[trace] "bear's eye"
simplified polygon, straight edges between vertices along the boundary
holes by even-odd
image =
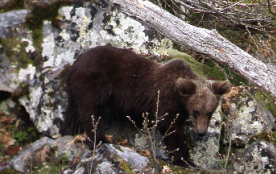
[[[196,117],[199,115],[199,112],[194,110],[193,111],[193,116]]]

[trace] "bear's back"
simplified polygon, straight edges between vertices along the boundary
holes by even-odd
[[[134,52],[130,50],[117,48],[106,46],[100,46],[91,49],[88,51],[80,55],[73,65],[70,71],[75,71],[75,75],[79,76],[83,77],[84,76],[107,76],[111,79],[118,79],[116,78],[124,79],[134,77],[140,77],[145,76],[159,66],[159,64],[152,61],[134,53]],[[76,78],[77,81],[79,77]]]

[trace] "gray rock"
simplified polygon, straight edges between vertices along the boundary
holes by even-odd
[[[72,171],[80,173],[116,173],[130,173],[128,172],[137,173],[145,173],[155,171],[151,167],[147,158],[137,153],[132,149],[118,145],[108,144],[102,144],[93,156],[92,152],[87,158],[82,158],[78,164],[73,166],[69,166],[69,169],[66,169],[64,172]]]
[[[17,41],[16,45],[10,45],[14,48],[7,48],[13,50],[17,54],[21,55],[20,51],[21,46],[17,44],[21,42],[27,44],[26,49],[26,54],[33,53],[35,50],[32,45],[32,41],[31,32],[23,26],[24,21],[25,23],[25,18],[28,13],[28,10],[14,10],[16,11],[11,11],[4,13],[0,13],[0,38],[5,39],[9,38]],[[0,91],[3,91],[12,93],[24,83],[33,78],[36,72],[36,67],[29,65],[25,68],[17,69],[16,66],[17,61],[20,62],[20,60],[16,60],[18,56],[12,56],[12,58],[9,57],[9,59],[15,59],[11,62],[8,58],[6,54],[0,54]],[[0,49],[2,49],[2,45],[0,43]]]
[[[231,137],[233,143],[237,145],[246,145],[251,136],[258,133],[267,132],[271,132],[274,127],[275,129],[275,119],[271,113],[264,105],[263,101],[257,100],[254,96],[255,91],[249,91],[250,89],[246,87],[242,87],[238,89],[239,93],[233,100],[233,102],[230,107],[229,114],[232,122],[231,125],[231,132],[227,132]],[[228,140],[223,140],[226,141]]]
[[[58,158],[62,156],[65,156],[69,159],[67,160],[72,162],[74,158],[80,154],[82,154],[81,158],[86,158],[91,151],[86,147],[86,145],[78,143],[75,144],[73,140],[75,138],[71,136],[64,136],[66,137],[61,137],[56,139],[56,140],[48,138],[49,137],[44,137],[36,141],[32,144],[23,149],[18,155],[13,158],[11,164],[14,170],[15,170],[22,173],[26,172],[28,173],[31,167],[34,167],[30,165],[40,165],[46,161],[45,157],[53,156],[54,158]],[[56,153],[52,154],[51,149]]]
[[[73,174],[84,174],[85,170],[85,168],[83,167],[78,168],[75,172],[74,170]]]
[[[42,165],[47,165],[47,160],[59,161],[58,158],[64,159],[65,157],[69,161],[69,165],[62,173],[72,173],[79,174],[86,173],[90,171],[96,171],[99,173],[120,173],[126,170],[130,170],[135,173],[138,172],[152,171],[153,169],[150,168],[149,159],[137,153],[132,149],[125,147],[117,145],[109,144],[102,144],[99,148],[94,155],[85,144],[81,143],[75,143],[74,137],[70,136],[66,136],[64,137],[60,137],[55,140],[47,137],[44,137],[23,149],[19,154],[12,159],[11,165],[13,169],[17,171],[23,173],[27,173],[34,169],[31,167]],[[78,159],[79,163],[75,163],[76,159]]]
[[[4,91],[7,92],[12,93],[19,87],[21,82],[22,82],[19,78],[17,73],[15,73],[14,69],[9,63],[5,55],[0,55],[0,91]]]
[[[133,150],[132,149],[117,145],[109,144],[104,144],[98,149],[98,153],[96,156],[97,159],[113,159],[122,160],[128,164],[134,173],[135,172],[142,172],[145,168],[149,166],[149,159],[148,159],[145,157],[140,155]]]
[[[160,159],[167,160],[169,160],[169,158],[168,154],[164,148],[166,146],[163,139],[162,140],[162,136],[159,132],[155,132],[154,136],[155,140],[155,148],[156,157]],[[133,139],[135,149],[142,150],[146,150],[151,153],[150,143],[148,139],[144,137],[148,136],[145,134],[141,136],[138,132],[135,135],[134,141]]]
[[[276,150],[273,144],[273,143],[268,142],[264,141],[257,141],[249,145],[241,152],[236,153],[234,157],[234,173],[275,173],[276,171]]]
[[[113,167],[111,163],[109,162],[103,162],[99,164],[96,170],[97,171],[99,172],[97,173],[104,173],[109,174],[116,173],[115,169],[114,171],[113,168]]]
[[[9,28],[7,27],[12,27],[23,24],[25,22],[25,18],[28,13],[28,10],[13,10],[15,11],[11,11],[4,13],[0,13],[0,38],[4,38],[6,35],[6,30]]]
[[[46,144],[50,144],[54,142],[55,141],[49,138],[45,137],[39,140],[38,140],[32,144],[23,149],[19,154],[20,155],[15,156],[12,160],[12,166],[15,170],[20,172],[23,173],[25,172],[25,168],[26,162],[32,155],[32,153],[37,151],[43,149],[43,148]]]

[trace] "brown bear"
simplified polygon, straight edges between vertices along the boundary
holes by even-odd
[[[181,149],[173,154],[176,165],[181,163],[181,157],[187,160],[188,156],[188,152],[183,142],[184,138],[183,133],[183,125],[186,119],[191,116],[197,134],[201,136],[205,135],[211,118],[218,105],[222,94],[228,91],[230,84],[228,81],[222,82],[209,82],[199,77],[192,71],[190,66],[183,60],[179,59],[172,60],[165,64],[160,64],[136,54],[130,50],[104,46],[98,46],[80,55],[71,68],[68,74],[67,84],[68,92],[68,107],[65,115],[65,119],[60,131],[62,135],[75,134],[85,131],[92,141],[94,136],[92,131],[93,127],[91,117],[93,114],[96,121],[99,116],[103,116],[107,107],[121,112],[123,118],[127,115],[131,115],[137,120],[142,120],[142,113],[149,112],[149,119],[153,119],[156,111],[157,91],[160,90],[158,116],[161,116],[167,113],[165,120],[158,123],[157,128],[163,136],[178,113],[179,115],[177,122],[170,128],[176,132],[165,138],[165,142],[167,149],[171,151],[178,148]],[[106,143],[103,127],[105,122],[101,120],[97,129],[96,142],[102,141]]]

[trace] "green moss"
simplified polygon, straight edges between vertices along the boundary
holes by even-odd
[[[68,161],[58,161],[54,160],[54,161],[45,162],[38,166],[32,166],[32,169],[31,170],[33,174],[47,174],[60,173],[64,168],[65,167],[68,165],[67,162]]]
[[[249,141],[248,142],[249,145],[256,141],[257,140],[264,140],[268,142],[272,142],[274,145],[275,147],[276,145],[276,131],[272,132],[268,132],[258,133],[252,136],[251,137]]]
[[[36,28],[38,29],[34,29],[32,32],[33,45],[38,53],[41,53],[42,51],[42,46],[41,46],[43,38],[42,29],[43,28]]]
[[[9,63],[10,63],[15,66],[18,71],[21,68],[28,68],[26,67],[30,64],[34,65],[34,61],[29,58],[26,52],[26,45],[23,43],[19,41],[17,41],[17,38],[14,37],[10,38],[1,39],[0,43],[2,44],[4,54],[7,56]]]
[[[19,173],[11,169],[7,168],[6,168],[2,170],[1,171],[0,173],[3,174],[17,174]]]
[[[255,97],[258,102],[258,103],[263,104],[265,105],[267,109],[271,112],[271,113],[276,119],[276,100],[267,93],[260,89],[257,89],[257,91],[255,91]]]
[[[273,39],[270,43],[271,44],[271,48],[275,53],[276,51],[276,43]],[[276,24],[276,19],[274,23]],[[276,37],[276,35],[273,36]]]
[[[275,104],[271,102],[267,102],[266,105],[269,110],[276,119],[276,104]]]
[[[233,85],[237,85],[238,86],[242,84],[240,83],[246,83],[246,80],[243,78],[234,73],[235,72],[230,71],[228,67],[221,65],[219,65],[212,60],[211,59],[205,60],[205,62],[204,64],[197,61],[187,54],[179,51],[175,49],[170,48],[165,50],[163,49],[156,52],[167,51],[168,55],[170,55],[170,59],[180,58],[183,59],[188,62],[191,66],[194,72],[199,75],[207,79],[226,80],[226,75],[227,77]]]
[[[217,64],[213,61],[209,59],[210,60],[206,60],[204,66],[202,70],[204,74],[205,73],[208,77],[209,78],[213,78],[217,80],[226,80],[225,75],[222,68],[219,69]]]
[[[119,162],[120,168],[127,174],[132,174],[133,173],[130,166],[125,160],[121,159]]]
[[[217,171],[213,171],[209,173],[221,173],[221,171],[225,170],[223,169],[225,165],[226,161],[227,160],[223,159],[221,160],[216,162],[216,164],[218,167]],[[227,166],[226,167],[226,171],[232,170],[233,169],[233,165],[230,163],[232,163],[229,159]]]
[[[16,10],[25,8],[24,7],[24,0],[9,0],[5,6],[3,7],[2,12],[6,12],[12,10]]]
[[[28,140],[28,136],[26,132],[20,130],[20,131],[16,133],[13,137],[13,138],[17,140],[15,144],[18,145],[24,141]]]
[[[68,1],[60,0],[51,4],[39,5],[34,5],[32,12],[26,17],[26,23],[27,27],[31,30],[41,29],[43,25],[43,21],[46,20],[47,20],[51,21],[53,25],[57,28],[59,28],[59,21],[57,17],[58,15],[58,9],[62,6],[75,4],[75,1]]]
[[[195,60],[190,56],[188,54],[184,53],[172,48],[168,48],[170,49],[163,49],[156,51],[160,53],[162,51],[166,51],[170,57],[167,59],[169,60],[177,58],[183,59],[189,63],[194,71],[198,74],[202,76],[204,76],[204,74],[199,70],[203,68],[203,65]]]
[[[29,93],[29,84],[27,83],[23,83],[13,92],[12,97],[12,99],[15,100],[22,96],[30,94]]]
[[[4,156],[5,147],[3,142],[2,141],[1,139],[0,142],[0,156]]]
[[[202,70],[203,73],[207,74],[208,78],[213,78],[217,80],[226,80],[226,76],[231,83],[232,84],[236,86],[241,86],[239,85],[244,84],[248,82],[242,77],[233,72],[226,66],[217,64],[213,60],[209,59],[207,60],[206,60],[204,65],[205,65],[203,69]]]
[[[59,86],[61,90],[61,91],[65,91],[66,90],[67,80],[67,75],[69,71],[72,66],[71,65],[67,65],[63,67],[63,69],[57,78],[60,80],[60,84]]]
[[[13,132],[12,137],[16,140],[15,145],[18,145],[23,146],[28,144],[32,142],[37,139],[38,134],[36,128],[33,126],[29,126],[31,127],[26,128],[23,130],[18,130],[16,127],[16,123],[12,124],[10,129],[12,130],[9,132]]]
[[[49,165],[45,165],[41,167],[40,167],[33,171],[33,174],[40,174],[44,173],[42,174],[47,174],[60,173],[64,167],[63,165],[55,165],[47,166]]]
[[[65,153],[63,153],[59,158],[60,161],[64,162],[68,162],[69,160],[68,155]]]
[[[131,174],[133,173],[131,167],[123,158],[116,154],[112,154],[114,155],[113,158],[119,165],[120,168],[127,174]],[[113,146],[117,149],[118,149],[118,146],[116,147],[117,146]]]

